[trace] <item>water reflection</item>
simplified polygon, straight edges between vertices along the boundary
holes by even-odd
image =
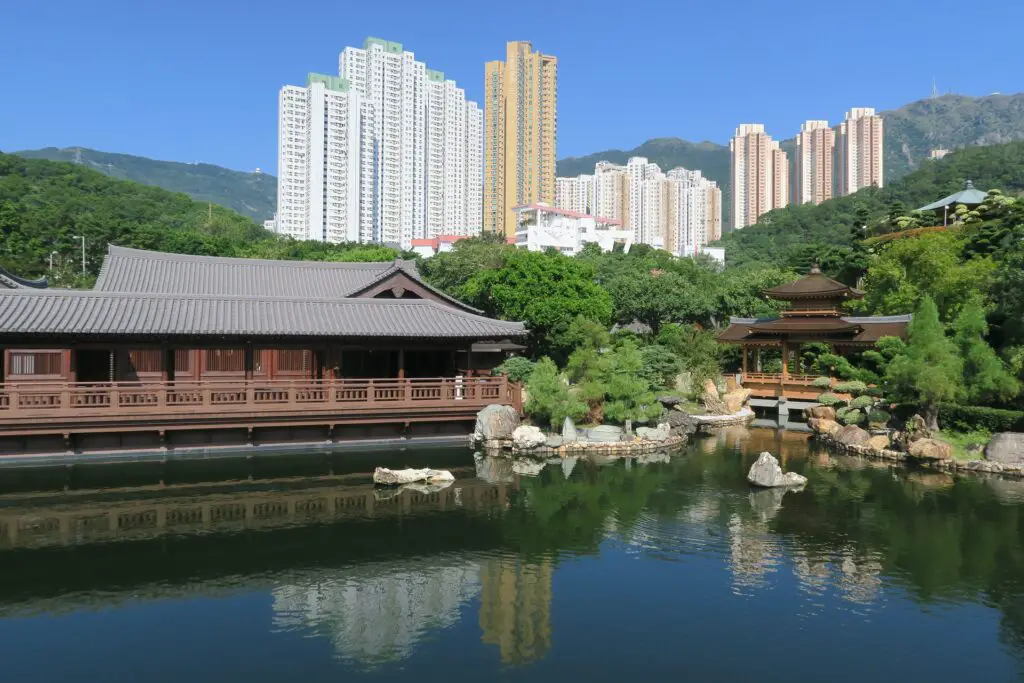
[[[842,645],[851,628],[863,639],[887,633],[948,668],[929,674],[935,680],[965,680],[943,657],[956,661],[982,648],[994,672],[1018,671],[1024,645],[1024,482],[956,477],[821,452],[803,436],[755,428],[729,428],[677,454],[631,459],[587,457],[533,463],[452,453],[458,479],[445,489],[380,491],[363,476],[322,476],[270,482],[240,481],[211,486],[143,486],[128,492],[53,493],[45,497],[0,496],[0,643],[23,636],[15,624],[72,627],[61,618],[118,604],[131,611],[153,604],[187,604],[219,614],[214,596],[259,595],[266,599],[255,617],[232,627],[288,644],[290,637],[322,644],[334,654],[330,666],[343,666],[354,676],[426,663],[434,651],[461,653],[474,679],[492,678],[498,667],[532,673],[533,680],[562,680],[545,663],[576,665],[610,654],[594,650],[589,621],[599,617],[601,629],[614,628],[621,658],[643,651],[632,667],[667,668],[679,652],[647,649],[654,628],[658,636],[713,651],[725,634],[749,652],[749,661],[768,661],[786,639],[819,636],[820,663],[841,661],[835,680],[854,680],[855,661]],[[750,490],[744,473],[761,450],[770,451],[810,480],[802,492]],[[26,654],[41,643],[27,642],[4,656],[16,672],[37,672],[36,681],[61,678],[59,661],[32,670]],[[906,672],[899,650],[876,651],[879,670]],[[74,630],[76,641],[99,652],[111,632]],[[970,631],[940,644],[931,635],[936,619],[948,631]],[[708,680],[726,675],[693,663],[700,653],[690,650],[691,665]],[[730,669],[722,652],[717,663],[741,679],[754,669]],[[757,674],[767,680],[787,680],[768,666]],[[305,680],[331,680],[330,669],[320,669]],[[216,641],[200,619],[191,628]],[[180,679],[208,680],[179,670]]]

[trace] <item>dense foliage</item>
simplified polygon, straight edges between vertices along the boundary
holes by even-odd
[[[78,165],[40,160],[27,160],[18,156],[0,154],[0,265],[26,278],[48,274],[51,253],[55,264],[50,278],[58,285],[88,285],[88,278],[81,279],[81,247],[76,235],[86,238],[86,269],[93,277],[98,271],[108,244],[189,254],[316,260],[349,260],[368,261],[391,260],[399,255],[395,250],[377,245],[332,245],[319,242],[300,242],[278,238],[248,218],[220,206],[200,203],[180,194],[131,182],[120,181]]]

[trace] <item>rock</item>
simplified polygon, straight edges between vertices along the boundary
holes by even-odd
[[[715,398],[719,398],[719,393],[715,381],[711,379],[706,379],[703,384],[703,393],[706,395],[711,396]]]
[[[674,396],[660,396],[656,398],[657,402],[661,403],[664,407],[668,409],[680,404],[683,400],[681,398]]]
[[[985,449],[985,459],[1005,464],[1024,464],[1024,433],[1003,432],[994,434]]]
[[[953,454],[953,450],[950,444],[930,438],[920,438],[911,442],[908,449],[908,454],[913,457],[921,459],[931,459],[942,460],[951,459]]]
[[[670,433],[674,436],[687,436],[696,432],[698,427],[698,422],[695,418],[684,412],[677,410],[672,410],[663,415],[660,419],[669,425],[670,429]]]
[[[579,437],[577,429],[573,421],[570,417],[566,417],[563,422],[562,431],[561,435],[564,443],[571,443],[577,441]]]
[[[807,420],[809,427],[816,433],[833,436],[843,428],[838,423],[833,420],[825,418],[818,418],[812,417]]]
[[[610,425],[600,425],[587,430],[587,441],[602,443],[618,442],[622,440],[623,432],[622,428]]]
[[[655,428],[643,427],[637,428],[636,433],[637,437],[651,441],[662,442],[667,440],[670,436],[670,428],[668,423],[661,423]]]
[[[843,427],[833,435],[836,440],[845,445],[850,446],[865,446],[869,443],[871,436],[869,432],[855,425],[848,425]]]
[[[835,421],[837,416],[836,411],[832,406],[827,406],[819,405],[804,409],[805,417],[809,419],[812,418],[823,419]]]
[[[513,446],[518,449],[523,450],[528,450],[536,448],[542,445],[546,442],[546,437],[539,427],[528,425],[522,425],[514,429],[512,436]]]
[[[562,446],[564,441],[562,437],[558,435],[550,435],[546,437],[545,446],[549,448],[554,448],[556,449]]]
[[[776,487],[791,487],[802,486],[807,483],[807,478],[793,472],[783,473],[777,459],[767,452],[762,452],[750,469],[747,476],[748,482],[753,485],[767,488]]]
[[[419,482],[437,483],[454,481],[454,477],[450,472],[442,470],[434,470],[429,468],[415,469],[391,470],[387,468],[377,467],[374,472],[373,477],[374,484],[387,485],[401,485]]]
[[[877,435],[871,437],[868,442],[868,444],[873,450],[881,452],[889,448],[890,444],[889,436],[883,435]]]
[[[924,419],[920,414],[916,414],[906,423],[906,431],[908,434],[908,442],[912,442],[916,440],[931,437],[931,432],[927,427]]]
[[[510,440],[514,431],[520,424],[519,416],[515,409],[509,406],[497,405],[489,405],[478,412],[473,437],[474,442],[478,442],[490,440]]]
[[[504,483],[510,483],[514,481],[514,473],[512,467],[512,462],[510,458],[498,456],[485,456],[477,453],[474,457],[476,469],[476,477],[491,484]]]
[[[729,415],[740,411],[746,404],[749,400],[752,394],[752,389],[741,388],[723,395],[722,400]]]
[[[545,466],[544,463],[526,459],[517,459],[513,461],[512,467],[513,473],[523,476],[538,476]]]

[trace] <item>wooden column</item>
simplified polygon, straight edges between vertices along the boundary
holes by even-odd
[[[762,372],[762,369],[760,353],[760,346],[756,346],[754,349],[755,357],[754,362],[755,372]]]
[[[398,350],[398,379],[405,379],[405,351],[403,347]]]
[[[248,381],[253,379],[254,369],[254,361],[253,350],[251,342],[246,342],[244,349],[244,371],[245,379]]]
[[[782,341],[782,378],[784,382],[788,378],[789,374],[788,370],[789,352],[789,346],[787,341]]]
[[[742,372],[744,376],[748,373],[748,349],[745,345],[741,346],[742,368]]]

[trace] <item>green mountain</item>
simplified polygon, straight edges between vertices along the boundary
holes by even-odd
[[[977,188],[985,191],[997,188],[1009,194],[1024,193],[1024,140],[1005,144],[963,148],[939,160],[923,160],[918,169],[881,189],[866,188],[854,194],[829,200],[819,205],[793,205],[765,214],[758,223],[725,235],[718,245],[725,246],[727,265],[740,266],[755,262],[805,269],[810,260],[841,262],[844,257],[842,251],[853,242],[853,226],[874,226],[892,213],[902,214],[963,189],[966,181],[971,180]]]
[[[894,182],[928,160],[933,149],[942,148],[953,150],[972,146],[996,144],[1024,139],[1024,93],[1013,95],[992,95],[984,97],[949,95],[917,101],[897,109],[881,112],[885,123],[885,183]],[[624,164],[631,156],[643,156],[667,170],[679,166],[702,170],[705,176],[719,183],[724,195],[728,196],[729,156],[728,147],[710,142],[691,143],[677,138],[658,138],[646,142],[633,150],[609,150],[581,157],[566,158],[558,162],[557,173],[561,177],[593,172],[594,164],[601,159]],[[780,143],[792,156],[794,141],[788,138]],[[834,124],[842,114],[837,112]]]
[[[156,160],[131,155],[103,152],[84,148],[75,147],[63,149],[51,148],[15,152],[20,156],[32,159],[42,159],[75,163],[116,178],[158,187],[174,192],[181,192],[200,202],[211,202],[230,208],[239,213],[259,221],[272,218],[276,203],[276,177],[261,173],[248,173],[229,169],[210,164],[195,164]]]

